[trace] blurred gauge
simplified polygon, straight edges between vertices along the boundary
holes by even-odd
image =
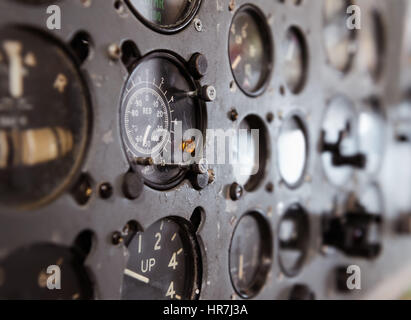
[[[197,12],[201,4],[201,0],[163,0],[159,1],[149,0],[126,0],[132,10],[142,21],[144,23],[151,28],[157,31],[165,33],[171,33],[176,32],[184,28],[192,19]]]
[[[411,140],[411,92],[407,94],[407,95],[399,105],[394,111],[394,123],[395,137],[397,141],[404,142],[410,142]]]
[[[284,51],[285,62],[284,63],[284,71],[286,83],[289,89],[294,93],[299,93],[303,88],[306,76],[307,70],[307,49],[304,37],[300,30],[296,27],[292,27],[287,31],[285,40],[283,45]]]
[[[171,188],[181,182],[187,170],[178,164],[191,160],[201,141],[195,141],[194,137],[184,135],[191,129],[203,130],[203,108],[201,103],[194,93],[197,92],[197,86],[186,70],[182,62],[173,55],[163,52],[156,52],[148,55],[139,61],[132,72],[124,88],[121,105],[121,129],[124,146],[132,168],[143,176],[145,183],[151,187],[161,190]],[[174,149],[175,139],[179,150]],[[172,156],[181,155],[181,160]],[[166,160],[165,154],[172,155]],[[181,131],[181,137],[177,136]]]
[[[341,155],[348,156],[353,155],[358,152],[358,124],[357,115],[354,107],[351,101],[341,96],[339,96],[332,99],[329,103],[328,108],[324,116],[322,128],[325,142],[337,144],[341,135],[342,139],[338,146],[339,152]],[[326,175],[330,182],[339,187],[343,186],[350,178],[353,173],[353,167],[347,165],[343,166],[335,166],[333,163],[333,155],[330,153],[322,153],[322,159],[323,167]]]
[[[359,141],[359,150],[367,156],[367,163],[365,169],[369,174],[376,174],[379,169],[380,169],[382,161],[384,157],[384,153],[386,137],[386,120],[378,101],[371,99],[364,105],[363,109],[360,113],[358,125],[359,135],[358,133]]]
[[[122,289],[122,299],[127,300],[186,300],[198,298],[200,292],[201,276],[201,259],[198,246],[190,225],[184,221],[171,218],[167,218],[157,222],[144,232],[137,232],[128,244],[129,259],[124,274]]]
[[[373,214],[383,214],[384,210],[384,200],[383,202],[384,197],[380,188],[377,184],[369,184],[360,191],[356,197],[359,204],[366,209],[367,212]]]
[[[93,298],[93,287],[83,263],[85,257],[76,250],[51,244],[39,244],[20,249],[14,252],[4,259],[0,261],[0,299],[37,300],[84,300]],[[60,289],[49,290],[48,285],[58,285]]]
[[[272,240],[270,228],[263,216],[258,212],[253,211],[244,215],[239,221],[235,229],[230,248],[230,260],[229,265],[231,280],[236,291],[242,298],[251,298],[257,294],[262,288],[265,282],[272,260]]]
[[[270,29],[267,24],[265,16],[257,7],[250,5],[245,5],[238,10],[234,17],[230,28],[229,41],[229,56],[232,72],[238,86],[247,94],[251,96],[256,96],[262,93],[267,85],[272,69],[273,49]]]
[[[356,45],[355,41],[356,37],[356,32],[347,28],[347,18],[348,20],[347,8],[352,4],[350,0],[325,0],[323,12],[324,16],[324,40],[327,57],[330,65],[341,72],[346,72],[350,67],[353,56],[356,50]]]
[[[374,10],[370,14],[367,18],[368,18],[362,27],[359,36],[359,63],[361,67],[366,72],[375,80],[378,80],[382,70],[385,51],[385,38],[382,18],[378,12]]]
[[[243,119],[239,127],[239,131],[237,139],[232,145],[233,158],[238,161],[233,166],[233,171],[237,183],[244,186],[246,190],[250,192],[255,190],[261,184],[265,174],[267,160],[269,156],[268,141],[268,135],[267,130],[262,120],[258,117],[254,115],[250,115]]]
[[[64,189],[79,167],[85,153],[90,117],[88,93],[84,82],[69,55],[55,42],[39,33],[20,28],[12,29],[0,29],[0,203],[9,206],[25,207],[41,205],[55,198]]]
[[[283,180],[288,186],[293,188],[298,187],[304,177],[304,172],[307,165],[308,151],[307,130],[301,118],[294,114],[285,121],[281,129],[277,145],[277,150],[279,170]]]
[[[305,260],[309,245],[309,221],[307,213],[299,204],[294,204],[287,209],[280,222],[278,231],[279,245],[279,260],[281,268],[286,275],[291,277],[296,275],[300,270]]]

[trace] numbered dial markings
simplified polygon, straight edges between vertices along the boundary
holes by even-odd
[[[122,291],[122,298],[136,300],[155,299],[186,300],[196,298],[199,293],[199,264],[197,252],[196,242],[189,230],[189,226],[172,219],[164,219],[154,224],[146,232],[137,232],[132,239],[128,246],[130,256],[127,267],[124,272]]]
[[[261,289],[265,282],[266,277],[271,264],[272,250],[272,245],[270,228],[261,214],[257,212],[252,212],[243,216],[240,220],[235,230],[232,240],[230,250],[230,274],[233,285],[237,293],[244,298],[251,298],[257,294]]]
[[[4,205],[22,207],[41,205],[51,200],[60,193],[79,166],[85,151],[89,121],[89,107],[88,94],[82,78],[72,60],[62,47],[44,35],[23,29],[5,29],[0,30],[0,203]]]
[[[236,14],[230,27],[229,42],[229,55],[232,72],[237,83],[246,94],[254,96],[260,94],[263,90],[266,84],[272,68],[272,46],[269,28],[266,24],[264,14],[254,6],[246,5],[241,8]]]
[[[154,52],[141,59],[130,75],[123,92],[121,107],[121,127],[123,142],[127,155],[133,168],[143,176],[147,185],[157,189],[168,189],[178,184],[184,177],[184,170],[175,165],[190,158],[195,150],[195,144],[191,137],[185,137],[184,133],[190,129],[202,129],[202,116],[203,112],[202,105],[196,95],[197,85],[186,70],[184,63],[173,55],[162,52]],[[153,159],[144,163],[151,163],[155,165],[146,165],[136,164],[136,158]]]

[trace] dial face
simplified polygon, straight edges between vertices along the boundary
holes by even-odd
[[[127,0],[127,1],[131,8],[142,20],[142,21],[158,31],[163,32],[174,32],[179,30],[189,23],[197,11],[201,3],[201,0],[163,0],[159,1],[149,0]]]
[[[239,134],[236,141],[232,143],[233,157],[237,160],[237,164],[233,164],[233,172],[237,183],[244,186],[246,190],[250,192],[255,190],[261,183],[265,173],[267,157],[268,157],[267,152],[267,132],[264,123],[258,116],[250,115],[241,121],[239,128]]]
[[[63,190],[79,166],[85,151],[89,126],[89,104],[88,95],[84,83],[73,62],[63,49],[51,40],[39,34],[23,29],[4,29],[0,31],[0,204],[19,207],[25,207],[41,205],[51,200]]]
[[[49,244],[38,244],[27,248],[23,248],[16,251],[0,262],[0,299],[13,299],[60,300],[66,300],[93,299],[93,288],[86,270],[83,265],[82,257],[76,254],[68,248]],[[60,267],[60,289],[49,290],[48,285],[57,285],[58,281],[58,273],[54,267]],[[54,268],[48,270],[51,265]]]
[[[128,245],[129,259],[124,275],[122,289],[122,299],[129,300],[186,300],[198,298],[200,287],[200,259],[198,251],[197,243],[187,223],[170,218],[167,218],[156,223],[144,232],[137,232],[132,238]]]
[[[307,53],[304,37],[299,29],[295,27],[291,27],[287,32],[283,47],[285,60],[283,69],[284,71],[286,83],[288,87],[293,93],[297,93],[301,91],[304,85],[306,75]]]
[[[358,133],[358,123],[357,116],[353,104],[346,98],[339,96],[332,99],[325,114],[322,127],[325,134],[324,138],[327,143],[337,143],[340,134],[343,132],[344,136],[340,145],[340,153],[345,156],[350,156],[358,153],[359,148]],[[337,186],[343,186],[350,178],[353,173],[353,168],[349,166],[342,166],[338,167],[333,165],[332,154],[327,152],[322,154],[322,162],[325,173],[330,182]]]
[[[255,6],[247,5],[240,8],[234,17],[230,28],[229,41],[229,56],[232,72],[238,86],[248,95],[255,96],[261,94],[268,82],[272,67],[272,51],[271,34],[264,15]]]
[[[278,148],[278,160],[279,170],[283,180],[289,187],[297,187],[302,180],[307,163],[308,144],[306,130],[305,126],[300,117],[294,115],[286,121],[281,129],[277,144]]]
[[[358,127],[359,151],[366,155],[367,161],[365,171],[371,175],[376,174],[381,166],[384,156],[386,133],[386,120],[377,101],[371,101],[365,105],[359,116]]]
[[[380,15],[377,11],[372,11],[368,17],[367,22],[363,27],[359,39],[360,40],[359,61],[361,68],[375,80],[378,80],[382,70],[385,47],[384,31],[382,19]]]
[[[349,16],[347,13],[347,9],[351,4],[351,0],[326,0],[324,3],[324,42],[329,64],[336,69],[342,72],[346,72],[350,67],[355,50],[356,52],[355,43],[356,35],[355,30],[350,30],[347,26],[347,20]]]
[[[170,54],[164,53],[152,53],[141,60],[132,72],[124,88],[121,106],[121,127],[123,143],[132,168],[136,171],[140,172],[148,185],[157,189],[165,189],[173,187],[181,181],[184,176],[185,171],[175,164],[191,160],[198,144],[192,136],[187,136],[187,130],[194,129],[202,130],[202,106],[199,99],[190,95],[196,91],[196,86],[179,60]],[[152,165],[143,165],[137,163],[135,159],[152,159]],[[173,156],[178,154],[179,158]]]
[[[292,205],[283,216],[280,222],[278,234],[279,242],[279,260],[284,273],[289,276],[295,276],[301,268],[307,253],[309,234],[309,222],[307,213],[300,205]]]
[[[230,248],[230,260],[229,264],[231,280],[234,287],[237,293],[244,298],[251,298],[259,292],[264,284],[271,265],[272,249],[271,233],[270,228],[265,219],[259,212],[251,212],[243,216],[238,223],[235,229]]]

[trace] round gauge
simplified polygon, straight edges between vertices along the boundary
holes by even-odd
[[[306,128],[301,118],[297,115],[293,115],[284,122],[280,132],[277,145],[278,163],[280,174],[283,180],[288,186],[293,188],[298,187],[304,177],[304,173],[306,169],[308,156],[308,141]]]
[[[201,0],[163,0],[159,1],[147,0],[142,1],[140,0],[126,0],[130,8],[143,23],[156,31],[163,33],[173,33],[181,30],[191,21],[197,12],[201,4]]]
[[[129,300],[182,300],[197,299],[200,293],[201,275],[201,259],[197,242],[191,226],[186,222],[176,218],[167,218],[157,222],[144,232],[136,232],[128,244],[129,259],[124,273],[122,289],[122,299]]]
[[[323,13],[324,15],[324,40],[326,52],[329,64],[336,69],[342,72],[346,72],[350,68],[356,48],[356,32],[347,28],[347,21],[349,17],[347,13],[347,8],[352,4],[350,0],[325,0]]]
[[[381,16],[377,11],[373,10],[367,18],[365,25],[362,27],[359,38],[360,42],[359,47],[359,63],[362,69],[370,75],[374,80],[378,80],[382,70],[385,47],[385,41],[383,24]]]
[[[272,258],[272,238],[270,228],[266,220],[261,213],[253,211],[244,215],[239,221],[236,227],[231,241],[229,261],[229,266],[231,281],[237,293],[242,297],[248,299],[256,295],[262,288],[264,284],[271,266]]]
[[[271,32],[264,15],[257,7],[250,5],[245,5],[240,8],[234,17],[230,28],[229,39],[229,57],[233,75],[237,84],[247,95],[256,96],[262,93],[267,85],[272,68],[272,64],[273,48],[271,40]]]
[[[297,94],[303,89],[306,77],[307,69],[307,49],[304,37],[301,31],[296,27],[291,27],[287,32],[285,38],[283,46],[284,54],[284,64],[283,68],[286,82],[287,86],[293,93]]]
[[[90,120],[89,97],[84,81],[68,53],[52,40],[39,33],[21,28],[11,29],[7,28],[0,31],[0,204],[26,208],[45,204],[62,192],[81,164],[86,148]]]
[[[309,246],[309,220],[307,212],[299,204],[295,204],[290,206],[280,221],[278,233],[279,243],[279,260],[281,268],[286,275],[291,277],[296,275],[300,270],[304,262]]]
[[[186,171],[183,167],[174,164],[189,161],[192,157],[198,144],[193,136],[186,136],[187,130],[196,129],[203,130],[203,120],[204,114],[203,105],[194,94],[197,90],[197,85],[189,75],[181,61],[169,53],[157,52],[144,57],[135,67],[125,85],[122,97],[120,122],[123,142],[128,158],[133,169],[141,174],[148,186],[161,190],[171,188],[181,182],[185,175]],[[176,154],[181,155],[181,159],[173,158]],[[177,143],[178,150],[173,149]],[[169,155],[167,160],[165,154]]]
[[[358,202],[368,213],[373,214],[382,214],[384,211],[384,203],[383,201],[384,197],[380,188],[377,184],[370,184],[365,187],[359,192],[357,196],[358,198]]]
[[[359,149],[367,158],[367,163],[365,168],[366,172],[372,175],[377,173],[381,166],[384,157],[384,153],[386,137],[386,120],[378,101],[370,100],[364,107],[359,116],[358,127],[359,132],[358,136],[359,140]]]
[[[358,135],[358,124],[357,115],[354,107],[351,101],[341,96],[339,96],[332,99],[329,104],[323,120],[322,128],[324,135],[324,142],[337,144],[341,136],[342,139],[338,146],[339,153],[345,156],[349,156],[357,153],[359,148]],[[327,152],[322,154],[322,162],[325,173],[330,182],[339,187],[343,186],[350,178],[353,173],[353,167],[349,166],[335,166],[333,163],[333,154]]]
[[[86,270],[83,265],[83,257],[70,248],[49,244],[38,244],[25,248],[19,249],[0,262],[0,299],[13,299],[24,300],[28,299],[45,300],[86,300],[93,298],[93,287]]]
[[[262,120],[258,117],[254,115],[250,115],[241,121],[239,128],[239,133],[236,139],[237,139],[232,145],[233,158],[238,161],[233,165],[233,172],[237,183],[244,186],[245,189],[249,192],[256,190],[261,184],[264,177],[269,154],[268,141],[268,135],[267,130]]]

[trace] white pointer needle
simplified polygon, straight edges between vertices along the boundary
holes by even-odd
[[[146,277],[128,269],[125,269],[124,274],[137,280],[143,282],[147,284],[149,283],[149,278]]]
[[[146,146],[147,142],[147,140],[149,133],[151,129],[151,125],[148,125],[145,132],[143,140],[143,146]]]

